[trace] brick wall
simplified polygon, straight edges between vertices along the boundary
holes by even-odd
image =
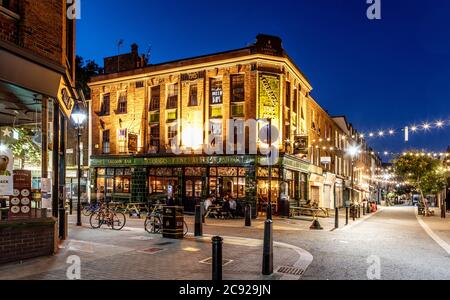
[[[43,256],[51,255],[55,253],[55,219],[34,219],[27,221],[10,221],[7,223],[0,223],[0,264],[28,259]]]
[[[17,45],[65,66],[65,56],[64,56],[66,44],[65,40],[66,36],[66,0],[15,0],[11,2],[9,10],[15,14],[0,12],[0,39]],[[16,19],[13,15],[20,16]]]
[[[17,43],[18,33],[18,29],[17,20],[11,17],[7,16],[3,14],[0,14],[0,39],[9,42],[13,43]]]

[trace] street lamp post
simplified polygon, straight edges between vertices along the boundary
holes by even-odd
[[[354,189],[354,164],[355,166],[354,159],[359,151],[359,147],[355,145],[352,145],[348,150],[348,154],[350,155],[351,159],[351,186],[350,197],[350,201],[353,205],[353,220],[355,220],[356,214],[356,209],[354,201],[353,193]]]
[[[264,224],[264,231],[263,252],[263,256],[262,275],[269,275],[273,274],[273,232],[272,209],[272,192],[271,188],[272,176],[272,165],[270,160],[268,160],[269,183],[268,184],[268,200],[267,213],[266,220]],[[268,118],[268,126],[267,133],[268,135],[267,139],[268,147],[271,147],[272,143],[272,137],[271,139],[272,131],[272,120]],[[268,159],[270,153],[268,151]]]
[[[81,168],[81,129],[84,122],[86,118],[86,114],[79,106],[78,102],[76,102],[74,109],[72,113],[72,118],[76,126],[77,130],[77,181],[78,186],[77,193],[77,226],[82,226],[81,217],[81,177],[82,173]]]
[[[272,165],[269,161],[268,171],[269,181],[268,190],[269,188],[268,202],[267,215],[267,219],[272,220],[272,188],[271,190],[272,184]],[[269,119],[268,122],[268,144],[270,148],[272,144],[272,119]]]

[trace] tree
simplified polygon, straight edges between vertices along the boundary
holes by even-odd
[[[394,161],[394,169],[397,175],[403,177],[421,196],[422,200],[427,212],[428,208],[425,198],[425,195],[436,194],[444,189],[446,185],[446,175],[443,163],[439,160],[430,156],[425,155],[417,151],[409,151],[409,154],[397,157]]]
[[[90,99],[90,89],[88,84],[93,76],[99,75],[103,73],[103,68],[100,67],[95,61],[91,60],[84,61],[84,59],[80,56],[76,56],[76,87],[82,90],[86,98],[86,99]]]

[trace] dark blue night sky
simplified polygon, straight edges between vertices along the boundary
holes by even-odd
[[[253,42],[257,33],[265,33],[281,36],[286,50],[309,79],[314,88],[312,95],[332,115],[345,115],[360,131],[368,132],[436,121],[440,119],[448,122],[446,128],[412,135],[409,144],[404,144],[402,135],[371,140],[370,144],[378,151],[388,150],[398,152],[414,147],[439,152],[445,150],[450,144],[450,0],[423,1],[393,0],[382,0],[382,20],[369,21],[366,16],[367,5],[365,0],[303,0],[299,1],[233,0],[224,1],[136,0],[123,1],[113,0],[83,0],[82,12],[77,31],[77,52],[86,59],[93,59],[102,65],[102,57],[118,54],[117,41],[124,38],[125,43],[120,52],[128,52],[131,43],[135,42],[139,44],[141,52],[146,52],[151,44],[152,50],[151,63],[155,63],[238,48]]]

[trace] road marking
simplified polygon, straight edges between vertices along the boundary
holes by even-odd
[[[338,229],[333,230],[335,231],[343,231],[348,230],[348,229],[360,224],[365,221],[371,218],[376,215],[380,212],[384,210],[384,208],[379,207],[379,208],[376,212],[366,216],[358,220],[357,220],[349,225],[346,226]]]
[[[450,245],[448,244],[432,231],[432,229],[419,217],[417,208],[415,211],[416,217],[419,223],[424,230],[434,241],[450,255]]]

